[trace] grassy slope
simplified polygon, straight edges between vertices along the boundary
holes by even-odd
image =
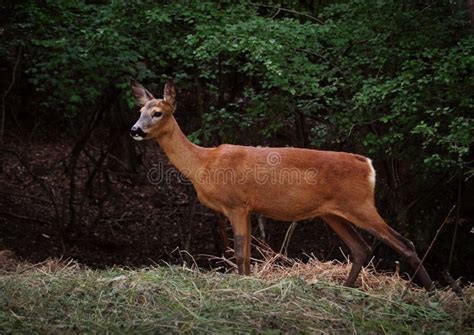
[[[53,262],[49,265],[16,271],[0,273],[0,333],[75,333],[108,332],[115,333],[200,332],[227,333],[231,332],[286,333],[410,333],[417,332],[438,333],[444,331],[455,334],[474,332],[473,286],[465,289],[466,301],[461,301],[445,290],[429,294],[421,290],[411,290],[402,302],[399,298],[405,285],[400,279],[388,289],[383,287],[364,290],[344,288],[324,280],[312,280],[312,284],[302,279],[277,276],[273,278],[240,277],[233,274],[207,273],[176,267],[160,267],[135,270],[116,268],[100,271],[95,271],[74,265],[67,266]]]

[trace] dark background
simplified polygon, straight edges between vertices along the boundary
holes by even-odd
[[[49,257],[70,257],[95,268],[116,264],[136,266],[164,261],[172,263],[190,262],[185,249],[202,266],[215,265],[208,255],[221,256],[225,243],[222,237],[223,226],[229,228],[223,219],[197,202],[194,191],[172,167],[156,143],[132,141],[127,132],[139,116],[127,82],[135,77],[159,98],[165,81],[172,78],[178,88],[177,121],[191,140],[207,147],[229,142],[248,145],[292,146],[354,152],[372,157],[377,173],[377,205],[388,224],[413,241],[422,256],[443,222],[447,221],[427,259],[428,270],[442,282],[438,272],[448,268],[454,278],[474,279],[473,206],[473,80],[474,48],[472,12],[468,1],[283,1],[279,2],[101,1],[5,1],[1,3],[0,89],[2,93],[0,165],[0,245],[31,261],[41,261]],[[344,259],[342,243],[320,220],[299,222],[289,244],[288,255],[304,259],[312,254],[321,259]],[[266,242],[278,252],[290,223],[265,221]],[[393,270],[397,254],[366,236],[374,248],[374,262],[381,269]],[[254,236],[261,237],[256,217],[252,217]],[[156,181],[156,171],[162,171],[166,177]]]

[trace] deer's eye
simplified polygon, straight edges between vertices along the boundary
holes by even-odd
[[[157,118],[161,117],[163,113],[158,111],[156,112],[154,112],[152,116],[155,118]]]

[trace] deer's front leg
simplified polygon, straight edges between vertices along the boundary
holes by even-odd
[[[236,262],[238,267],[238,271],[240,275],[246,275],[250,274],[250,246],[251,242],[250,237],[250,229],[249,212],[242,210],[230,212],[229,218],[232,226],[234,238],[234,246]]]

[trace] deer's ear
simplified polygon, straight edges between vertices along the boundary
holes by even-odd
[[[174,108],[175,108],[176,102],[176,89],[173,83],[169,82],[165,84],[164,91],[164,99],[168,104]]]
[[[145,105],[147,101],[152,100],[154,99],[153,95],[147,90],[137,81],[131,78],[130,83],[133,94],[137,101],[140,106],[141,106]]]

